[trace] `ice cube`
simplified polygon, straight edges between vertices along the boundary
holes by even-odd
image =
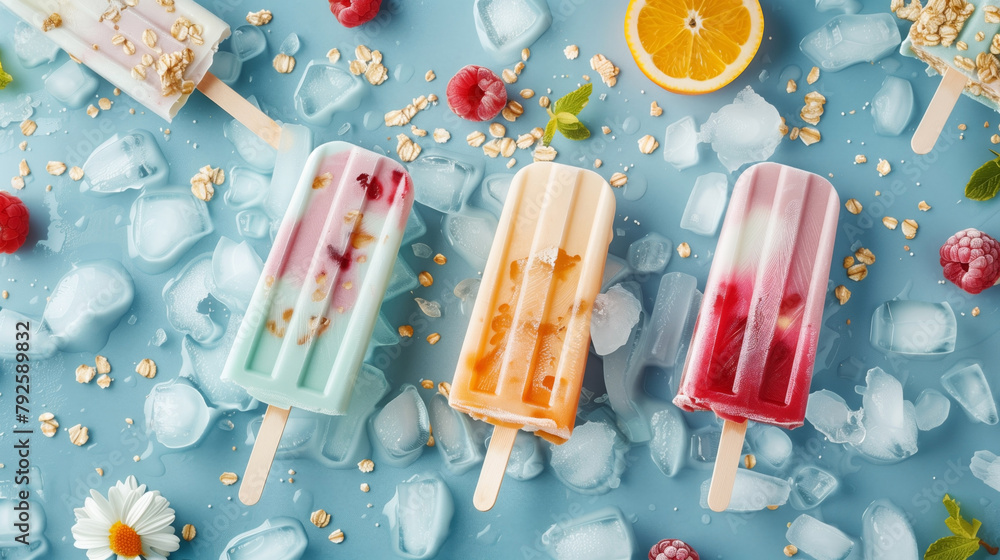
[[[304,125],[288,124],[281,124],[280,142],[275,157],[272,176],[265,205],[265,210],[274,222],[271,234],[273,238],[276,234],[278,226],[285,214],[294,192],[294,188],[313,150],[314,140],[313,134],[310,128]]]
[[[757,461],[757,468],[775,474],[783,473],[791,462],[793,447],[791,440],[785,431],[777,427],[755,424],[746,432],[747,439]]]
[[[940,392],[934,389],[925,389],[918,397],[915,402],[915,412],[918,429],[922,431],[927,431],[939,427],[947,419],[950,412],[950,400]]]
[[[878,307],[873,314],[870,339],[872,344],[880,350],[902,354],[923,355],[947,354],[954,351],[957,333],[957,325],[953,310],[947,302],[935,303],[910,300],[891,300]]]
[[[167,335],[163,328],[157,328],[149,343],[150,345],[158,347],[162,346],[167,340]]]
[[[473,8],[475,23],[480,42],[484,50],[493,55],[498,63],[511,63],[519,58],[521,50],[533,44],[551,25],[552,17],[546,0],[476,0]]]
[[[683,467],[688,454],[689,437],[686,423],[676,407],[668,406],[653,414],[650,422],[652,431],[652,436],[649,442],[650,455],[654,463],[662,473],[669,477],[676,475]]]
[[[19,353],[24,353],[32,360],[39,361],[51,357],[57,350],[56,344],[47,325],[41,320],[32,318],[7,308],[2,308],[0,312],[0,360],[15,360]],[[22,342],[26,336],[30,340],[29,349],[25,351],[23,345],[18,350],[18,342]],[[18,333],[27,333],[19,337]]]
[[[884,80],[881,87],[871,101],[871,113],[876,133],[885,136],[898,136],[903,132],[910,121],[914,110],[914,96],[911,84],[905,79],[892,76],[887,76]]]
[[[499,218],[514,175],[507,173],[496,173],[485,177],[480,188],[480,197],[484,208]]]
[[[636,545],[632,525],[617,506],[609,506],[578,517],[556,523],[542,534],[541,542],[551,557],[557,560],[631,560],[635,553]]]
[[[796,471],[791,479],[792,489],[789,498],[790,503],[796,510],[807,510],[819,505],[838,488],[839,482],[835,476],[828,472],[815,466],[807,465]]]
[[[447,215],[443,219],[443,232],[446,240],[449,244],[470,266],[479,271],[483,270],[490,252],[498,223],[492,214],[483,210],[465,205],[460,212]]]
[[[15,122],[19,123],[31,117],[34,112],[34,109],[40,105],[40,101],[36,100],[27,94],[19,94],[13,98],[4,102],[0,102],[0,128],[7,127],[10,123]],[[12,142],[9,147],[4,149],[14,146]]]
[[[179,376],[189,379],[211,403],[222,410],[233,410],[246,411],[256,408],[258,404],[241,386],[227,379],[222,379],[221,375],[243,318],[238,314],[232,314],[229,319],[225,333],[216,345],[209,347],[201,346],[189,336],[184,336],[181,345],[182,364]]]
[[[401,468],[407,466],[419,458],[431,434],[428,413],[424,403],[413,385],[405,384],[401,387],[400,394],[384,406],[369,422],[369,433],[379,460],[389,465]]]
[[[238,243],[222,235],[218,242],[212,256],[212,266],[213,280],[215,287],[213,294],[232,311],[245,312],[248,306],[263,268],[263,262],[257,254],[245,241]]]
[[[544,470],[545,462],[545,453],[541,439],[529,433],[522,431],[518,431],[506,468],[506,476],[522,481],[534,478]]]
[[[267,47],[266,37],[259,27],[248,25],[242,25],[233,30],[230,40],[230,47],[238,59],[245,62],[263,53]]]
[[[429,472],[415,475],[396,486],[396,491],[393,497],[383,508],[383,514],[388,518],[390,531],[390,541],[395,552],[404,558],[425,559],[435,557],[450,533],[450,525],[454,512],[453,498],[447,485],[437,473]]]
[[[165,185],[168,179],[169,165],[152,134],[145,130],[136,129],[120,136],[116,134],[96,148],[83,165],[85,176],[80,186],[81,192],[90,192],[96,194],[108,194],[122,192],[129,189],[154,188]]]
[[[603,421],[589,421],[584,424],[576,427],[568,441],[551,449],[550,464],[556,477],[572,490],[582,494],[603,494],[620,485],[620,477],[626,467],[625,458],[630,446],[610,423]]]
[[[13,41],[15,52],[24,67],[33,68],[45,63],[53,62],[61,50],[55,43],[34,27],[23,21],[16,21],[13,32]]]
[[[917,452],[917,427],[913,404],[902,399],[901,385],[896,379],[879,368],[871,368],[866,377],[867,387],[857,387],[856,391],[863,395],[862,421],[865,431],[865,435],[861,442],[852,445],[865,457],[875,464],[892,464],[903,460]]]
[[[973,475],[994,489],[1000,491],[1000,458],[995,454],[987,450],[980,450],[975,453],[970,464],[970,468]]]
[[[112,331],[132,304],[135,291],[132,278],[119,262],[110,260],[98,260],[76,265],[57,282],[45,307],[42,318],[51,335],[52,340],[61,351],[68,352],[95,352],[104,347]]]
[[[481,442],[476,439],[472,426],[471,418],[449,406],[447,397],[439,393],[431,397],[428,409],[431,424],[435,441],[435,448],[439,450],[444,461],[450,472],[457,475],[465,472],[483,460],[483,451]]]
[[[236,216],[238,234],[239,233],[242,237],[250,239],[261,239],[267,236],[271,225],[271,221],[267,214],[262,211],[255,209],[250,209],[239,212]]]
[[[198,390],[185,383],[174,380],[155,385],[145,401],[144,408],[147,434],[153,435],[164,446],[171,449],[185,449],[198,443],[207,431],[209,423],[213,415],[211,410]]]
[[[267,199],[269,186],[271,182],[271,176],[259,173],[249,168],[238,166],[229,171],[229,184],[223,198],[226,204],[238,210],[259,206]]]
[[[206,309],[210,294],[216,289],[213,278],[212,255],[207,253],[193,259],[173,278],[164,285],[162,296],[167,308],[167,320],[175,330],[183,334],[187,334],[198,343],[205,345],[213,344],[224,334],[225,328],[214,321],[211,315],[212,309]]]
[[[424,259],[427,258],[431,258],[434,253],[430,246],[424,243],[415,243],[410,246],[415,257]]]
[[[371,449],[370,442],[365,428],[378,402],[389,393],[390,387],[382,371],[368,364],[363,364],[355,383],[346,415],[329,417],[329,427],[322,446],[320,460],[325,466],[333,468],[354,468],[357,463],[368,456]]]
[[[666,267],[670,260],[673,249],[672,242],[658,233],[653,232],[634,242],[628,248],[628,262],[635,271],[641,273],[661,273]]]
[[[667,273],[661,280],[649,323],[649,336],[647,344],[649,364],[659,368],[648,368],[645,375],[644,386],[646,393],[669,402],[676,393],[680,375],[687,353],[702,300],[702,294],[697,289],[697,279],[690,275],[679,273]]]
[[[998,424],[998,415],[995,399],[981,367],[978,363],[965,366],[957,366],[942,376],[941,383],[948,392],[963,408],[971,420],[991,425]]]
[[[234,54],[227,51],[219,50],[215,54],[212,60],[212,64],[209,71],[224,83],[231,86],[235,85],[239,78],[242,70],[242,62],[239,57]]]
[[[291,56],[295,56],[299,51],[301,47],[301,41],[299,37],[296,33],[292,32],[283,40],[279,47],[279,52]]]
[[[130,211],[130,222],[127,228],[128,249],[129,255],[136,267],[148,274],[159,274],[173,266],[198,241],[212,232],[214,228],[206,203],[196,197],[188,189],[172,188],[145,192],[135,199]]]
[[[807,514],[802,514],[792,522],[786,532],[786,539],[801,552],[806,554],[817,560],[846,560],[851,557],[859,545],[850,537],[835,527],[822,522]]]
[[[618,284],[608,289],[605,293],[598,294],[594,303],[590,329],[591,337],[596,353],[601,356],[605,356],[622,347],[627,341],[631,332],[640,319],[642,312],[642,304],[633,293]]]
[[[692,432],[690,438],[690,458],[693,465],[700,468],[713,468],[721,439],[721,428],[716,425],[708,425],[697,429]]]
[[[790,492],[790,486],[789,481],[742,468],[738,468],[730,501],[726,511],[732,512],[746,512],[763,510],[769,506],[778,506],[783,505],[787,502]],[[711,482],[711,478],[703,482],[701,486],[701,507],[708,509],[708,493]]]
[[[699,131],[698,138],[699,142],[710,142],[720,161],[731,173],[745,164],[767,160],[772,155],[782,138],[779,128],[782,123],[778,110],[747,86],[737,96],[732,104],[726,105],[710,115]]]
[[[662,149],[664,159],[678,170],[682,170],[696,165],[699,161],[699,142],[694,119],[689,115],[667,126]]]
[[[359,78],[337,66],[323,60],[313,60],[307,65],[294,94],[295,106],[299,114],[307,123],[319,126],[329,126],[335,113],[341,112],[346,113],[357,109],[366,90]]]
[[[860,0],[815,0],[815,6],[817,10],[822,12],[831,11],[840,11],[846,14],[854,14],[860,11],[862,6]]]
[[[799,44],[800,50],[822,70],[835,72],[859,62],[874,62],[896,51],[902,39],[893,15],[889,13],[856,15],[840,15],[833,18],[823,26],[806,35]]]
[[[864,512],[863,517],[862,539],[866,560],[917,560],[924,557],[919,552],[915,535],[905,513],[889,500],[885,499],[879,499],[872,502]]]
[[[52,72],[45,80],[45,90],[57,100],[73,110],[82,107],[96,94],[99,83],[97,76],[88,67],[70,60]]]
[[[618,288],[616,298],[621,300],[617,305],[625,305],[626,298],[631,298],[631,308],[626,312],[635,314],[635,320],[626,328],[622,318],[613,318],[603,319],[600,328],[603,333],[595,338],[595,348],[613,341],[617,343],[620,336],[621,346],[603,357],[605,387],[607,388],[608,402],[615,414],[615,421],[619,428],[630,441],[636,443],[648,441],[652,437],[645,405],[649,399],[643,394],[641,377],[645,358],[644,348],[646,339],[645,316],[639,301],[642,296],[641,287],[636,282],[627,282],[612,288]],[[623,328],[624,332],[614,332],[614,321],[620,322],[617,328]]]
[[[632,273],[631,268],[626,260],[608,253],[604,269],[601,287],[601,292],[605,291],[613,285],[621,282]]]
[[[856,387],[856,391],[863,396],[863,414],[866,425],[874,424],[894,428],[898,428],[904,425],[904,402],[901,383],[894,377],[888,374],[880,368],[876,367],[869,370],[866,376],[866,385]]]
[[[479,166],[456,154],[439,150],[425,150],[423,155],[407,165],[407,169],[413,181],[415,200],[421,204],[443,213],[451,213],[458,212],[467,198],[481,182],[482,171]]]
[[[392,275],[388,284],[384,300],[390,300],[402,294],[415,289],[420,285],[417,275],[403,259],[397,256],[394,266]]]
[[[402,243],[405,244],[410,243],[417,239],[422,237],[426,234],[427,230],[426,224],[415,206],[411,208],[411,212],[407,221]]]
[[[53,557],[49,550],[48,542],[42,536],[47,524],[45,511],[41,503],[33,499],[22,499],[19,495],[21,490],[13,484],[13,479],[2,483],[3,488],[0,492],[0,558],[7,560],[47,560]],[[21,542],[23,534],[16,525],[25,521],[21,517],[29,510],[31,535],[27,540],[27,546]],[[26,479],[36,477],[40,478],[41,474],[36,467],[32,467],[20,475]],[[33,484],[24,490],[25,493],[37,492],[40,498],[42,493],[41,486]]]
[[[240,157],[248,164],[256,170],[266,173],[274,171],[277,154],[277,150],[237,120],[233,119],[225,124],[223,128],[224,136],[232,143]],[[260,108],[255,98],[252,96],[247,99],[255,106]]]
[[[384,314],[380,313],[370,340],[369,345],[369,349],[398,344],[400,339],[396,329],[390,325]]]
[[[728,192],[728,180],[725,174],[717,173],[708,173],[697,178],[686,205],[680,223],[681,228],[700,235],[714,236],[726,207]]]
[[[272,517],[256,528],[238,535],[229,541],[221,555],[219,560],[259,560],[265,558],[269,560],[300,560],[303,556],[309,541],[299,520],[288,517]]]

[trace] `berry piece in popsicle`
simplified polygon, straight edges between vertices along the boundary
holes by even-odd
[[[25,243],[29,230],[29,213],[27,208],[19,198],[8,193],[0,191],[0,252],[7,253],[14,253]]]
[[[988,235],[973,228],[968,228],[950,236],[940,250],[940,261],[945,278],[971,294],[977,294],[995,284],[1000,278],[1000,242]]]
[[[351,28],[359,26],[370,21],[376,17],[379,11],[382,0],[330,0],[330,7],[331,11],[340,23],[347,28]]]
[[[461,69],[449,82],[447,88],[447,95],[448,105],[455,114],[465,119],[473,121],[487,121],[497,116],[507,103],[507,94],[503,81],[492,71],[484,67],[469,65]]]

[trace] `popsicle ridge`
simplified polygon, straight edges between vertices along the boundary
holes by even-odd
[[[517,174],[513,180],[489,258],[450,396],[452,407],[499,426],[538,431],[538,435],[558,444],[566,440],[572,432],[589,342],[589,326],[592,303],[598,292],[614,215],[614,197],[609,186],[594,173],[563,165],[546,163],[531,165]]]
[[[840,202],[831,184],[819,176],[777,164],[766,163],[751,167],[738,180],[727,212],[700,315],[675,404],[686,410],[712,410],[722,418],[738,423],[748,419],[791,428],[802,425],[822,316]]]

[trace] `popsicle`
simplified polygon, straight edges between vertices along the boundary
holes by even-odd
[[[567,441],[573,429],[589,348],[589,326],[593,304],[599,291],[615,213],[615,198],[610,186],[596,173],[561,164],[540,162],[526,166],[513,177],[487,262],[449,396],[450,406],[495,426],[473,503],[483,512],[493,507],[517,431],[523,428],[557,444]]]
[[[41,31],[78,62],[83,63],[154,113],[169,121],[176,116],[196,87],[273,146],[279,147],[280,126],[210,73],[209,69],[220,42],[229,36],[230,30],[226,23],[193,0],[0,0],[0,4]]]
[[[933,147],[945,124],[958,97],[962,93],[996,110],[1000,110],[1000,51],[1000,8],[991,4],[991,0],[977,0],[971,3],[964,0],[931,0],[919,13],[900,49],[901,54],[920,59],[942,76],[942,80],[919,125],[911,142],[912,149],[919,154],[928,153]]]
[[[748,169],[738,178],[728,207],[678,391],[672,402],[684,410],[711,410],[725,421],[708,501],[712,510],[721,511],[727,508],[748,419],[790,429],[803,424],[826,294],[839,211],[839,197],[831,184],[820,176],[776,163],[760,163]]]
[[[315,149],[303,169],[223,371],[223,376],[243,386],[250,395],[269,405],[240,488],[240,499],[249,506],[258,500],[289,410],[292,406],[323,414],[344,415],[378,315],[413,201],[413,184],[402,166],[388,158],[343,142],[330,142]]]

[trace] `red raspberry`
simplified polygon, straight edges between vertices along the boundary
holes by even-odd
[[[1000,243],[992,237],[973,228],[968,228],[951,236],[940,249],[940,263],[946,278],[964,290],[972,294],[976,294],[995,284],[1000,276]]]
[[[342,25],[349,28],[357,27],[375,18],[379,11],[382,0],[330,0],[330,7],[331,11]]]
[[[23,245],[28,235],[29,229],[29,213],[26,207],[20,199],[4,191],[0,191],[0,252],[7,253],[13,253]]]
[[[699,554],[688,545],[681,540],[671,539],[666,539],[660,541],[652,547],[648,555],[648,560],[699,560]]]
[[[484,67],[469,65],[461,69],[449,82],[447,88],[447,98],[449,106],[454,113],[465,119],[473,121],[487,121],[497,116],[507,103],[507,93],[503,81],[492,71]]]

